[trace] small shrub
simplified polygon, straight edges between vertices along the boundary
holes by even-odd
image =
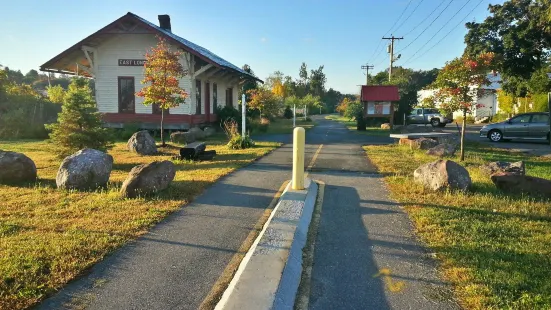
[[[312,119],[310,117],[306,117],[305,121],[308,122],[312,122]]]
[[[232,106],[225,106],[221,109],[219,105],[215,111],[219,120],[221,124],[225,121],[231,119],[233,119],[240,122],[241,118],[241,114],[237,109]]]
[[[284,115],[283,113],[284,118],[289,119],[293,118],[293,113],[290,107],[286,107],[284,111]]]
[[[255,144],[253,140],[248,136],[243,137],[239,134],[233,137],[232,138],[227,145],[230,149],[244,149],[254,147]]]
[[[123,128],[117,131],[117,138],[124,140],[128,140],[133,134],[137,132],[142,128],[139,127],[141,127],[139,123],[124,123]]]
[[[365,131],[366,129],[366,120],[363,116],[363,111],[357,111],[355,117],[357,124],[357,130],[360,131]]]

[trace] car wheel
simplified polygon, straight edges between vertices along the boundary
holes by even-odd
[[[493,142],[499,142],[503,140],[503,136],[501,132],[498,130],[493,130],[488,133],[488,138]]]
[[[431,121],[431,125],[434,127],[439,127],[440,125],[440,121],[437,119],[432,119]]]

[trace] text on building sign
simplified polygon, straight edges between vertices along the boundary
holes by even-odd
[[[145,64],[146,60],[144,59],[119,59],[118,61],[118,65],[121,66],[142,66]]]

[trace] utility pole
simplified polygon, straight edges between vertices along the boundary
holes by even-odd
[[[402,40],[403,38],[404,37],[397,38],[399,37],[394,37],[393,35],[390,37],[384,37],[381,39],[390,40],[392,41],[388,47],[387,51],[390,55],[390,59],[389,76],[389,81],[391,80],[393,64],[394,61],[398,60],[401,56],[402,55],[398,55],[395,59],[394,56],[394,41],[397,40]]]
[[[369,83],[369,70],[374,68],[374,66],[372,65],[365,64],[367,65],[362,65],[361,68],[362,70],[366,70],[366,85],[370,84]]]

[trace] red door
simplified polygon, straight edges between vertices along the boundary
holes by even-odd
[[[206,121],[209,122],[210,122],[210,116],[211,112],[210,103],[210,83],[208,82],[206,83],[205,84],[205,107]]]

